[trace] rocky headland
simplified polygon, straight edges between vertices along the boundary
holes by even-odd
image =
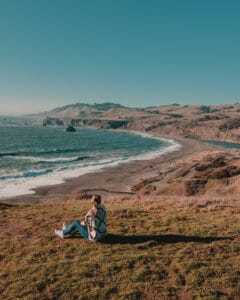
[[[188,105],[182,106],[176,104],[165,106],[142,108],[128,108],[117,104],[109,103],[91,105],[81,104],[70,105],[37,115],[44,119],[43,124],[48,125],[70,125],[78,127],[90,126],[102,129],[120,129],[133,130],[159,134],[166,137],[183,138],[206,139],[225,141],[240,142],[240,104],[223,105],[205,106],[201,105],[195,106]]]

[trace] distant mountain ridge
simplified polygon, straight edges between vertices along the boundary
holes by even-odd
[[[96,103],[92,104],[82,103],[78,103],[61,106],[49,111],[47,111],[37,114],[39,116],[47,116],[66,117],[74,117],[86,115],[98,115],[103,112],[107,111],[111,109],[121,109],[128,108],[116,103],[109,102],[105,102],[103,103]]]
[[[80,102],[79,103],[71,104],[66,105],[55,108],[51,110],[42,112],[37,114],[32,115],[35,116],[46,117],[67,118],[90,117],[102,115],[109,111],[110,115],[113,112],[117,113],[119,111],[144,111],[149,110],[154,108],[165,107],[179,106],[181,105],[175,103],[173,104],[166,105],[160,106],[151,106],[143,108],[137,107],[128,107],[117,103],[109,102],[97,103],[91,104]]]
[[[78,103],[67,105],[60,107],[57,108],[51,111],[55,111],[58,112],[66,110],[70,108],[75,108],[82,109],[87,107],[89,108],[93,108],[93,109],[105,111],[114,108],[125,108],[125,107],[119,104],[114,103],[110,102],[106,102],[102,103],[98,103],[90,104],[82,103]]]

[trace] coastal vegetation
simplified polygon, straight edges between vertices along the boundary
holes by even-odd
[[[238,299],[240,292],[239,254],[240,250],[239,222],[240,210],[228,207],[211,208],[208,204],[200,206],[173,205],[160,199],[138,197],[115,200],[106,200],[105,204],[108,210],[108,228],[109,236],[101,242],[92,244],[80,238],[72,238],[61,240],[54,234],[54,228],[60,228],[63,221],[69,222],[83,217],[90,204],[89,200],[75,201],[43,205],[0,205],[0,290],[2,299],[187,299]]]

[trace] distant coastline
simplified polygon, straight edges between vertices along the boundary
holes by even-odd
[[[112,103],[105,103],[92,105],[81,103],[60,107],[50,111],[34,115],[42,118],[47,125],[54,125],[61,124],[67,126],[69,124],[76,127],[93,127],[101,129],[120,129],[144,132],[152,134],[155,133],[160,133],[162,137],[171,138],[185,138],[215,140],[240,143],[240,122],[239,117],[240,107],[240,103],[221,105],[213,105],[209,106],[203,105],[186,105],[182,106],[177,104],[143,108],[131,108]]]

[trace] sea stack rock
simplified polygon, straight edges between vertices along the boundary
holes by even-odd
[[[66,130],[66,131],[70,132],[74,132],[77,130],[71,125],[67,127]]]
[[[47,125],[47,119],[44,119],[42,122],[42,126],[46,127]]]

